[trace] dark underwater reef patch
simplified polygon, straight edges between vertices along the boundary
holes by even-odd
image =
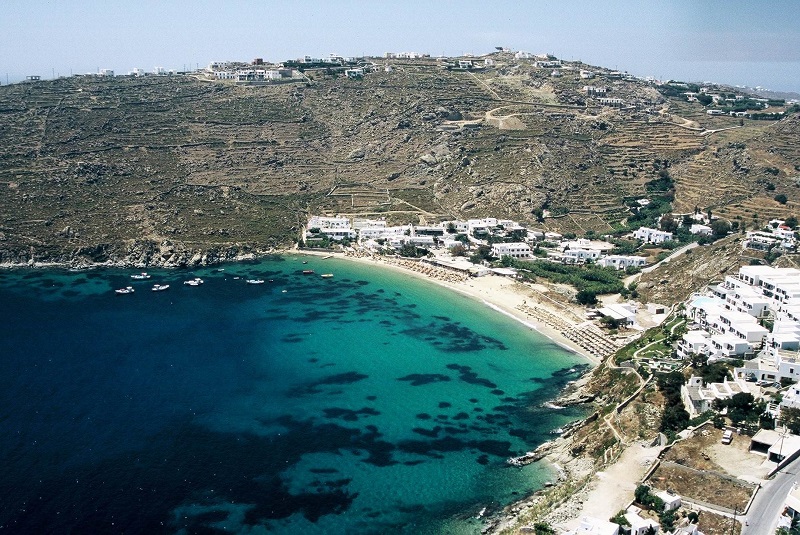
[[[467,383],[475,385],[484,386],[491,389],[496,389],[497,385],[489,380],[484,378],[479,377],[476,373],[471,370],[471,367],[457,364],[449,364],[445,367],[449,369],[454,370],[459,372],[459,379]]]
[[[287,395],[293,397],[322,393],[323,391],[320,387],[324,386],[353,384],[354,383],[368,378],[368,375],[362,374],[354,371],[331,375],[325,377],[314,381],[298,385],[290,389]]]
[[[449,376],[441,374],[410,374],[397,379],[399,381],[404,381],[408,382],[413,386],[420,386],[440,382],[444,382],[452,380]]]
[[[215,432],[190,423],[177,423],[152,438],[146,447],[87,465],[55,472],[42,481],[25,478],[7,482],[16,488],[14,503],[4,503],[5,512],[0,517],[2,525],[12,525],[17,533],[106,533],[115,525],[130,533],[163,533],[167,524],[170,531],[211,532],[210,523],[228,519],[229,507],[214,508],[214,503],[251,505],[243,519],[247,528],[300,514],[313,523],[325,515],[345,513],[358,495],[347,490],[349,480],[341,477],[319,478],[315,487],[299,493],[290,491],[280,474],[298,462],[307,453],[341,451],[354,448],[368,453],[364,461],[381,466],[392,464],[391,453],[395,448],[374,431],[361,431],[327,423],[320,425],[286,416],[277,420],[287,431],[278,436]],[[175,516],[174,511],[195,504],[201,505],[199,514]],[[317,475],[336,474],[335,468],[311,469]],[[25,499],[31,496],[42,497],[35,502]],[[143,500],[141,487],[148,495]]]
[[[335,407],[323,409],[326,418],[333,419],[340,419],[346,421],[358,421],[360,416],[377,416],[381,414],[380,412],[374,409],[367,407],[362,408],[358,410],[356,410]]]
[[[433,316],[437,320],[424,326],[413,327],[402,331],[403,334],[432,343],[445,352],[452,353],[474,352],[489,348],[493,349],[504,350],[508,349],[501,341],[488,336],[482,335],[471,329],[451,320],[445,316]]]

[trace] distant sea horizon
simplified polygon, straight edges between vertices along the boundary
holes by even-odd
[[[48,269],[0,270],[0,461],[0,527],[12,532],[152,533],[157,532],[248,532],[265,529],[278,533],[480,533],[479,511],[489,514],[541,488],[556,476],[546,463],[512,468],[505,461],[553,438],[551,432],[584,415],[577,408],[556,409],[546,403],[588,368],[585,359],[479,302],[424,280],[343,260],[289,255],[190,271],[153,269],[149,280],[130,279],[135,270],[97,269],[76,272]],[[132,294],[115,295],[113,289],[134,286]],[[170,284],[167,291],[151,292],[153,283]],[[193,277],[204,278],[200,287],[182,284]],[[247,278],[264,279],[264,284],[245,284]]]

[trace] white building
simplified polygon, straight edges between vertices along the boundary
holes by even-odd
[[[607,92],[607,88],[587,85],[583,87],[583,91],[590,96],[605,96]]]
[[[605,106],[614,107],[620,107],[624,105],[624,100],[620,98],[605,97],[603,98],[599,98],[597,99],[599,103]]]
[[[307,227],[307,231],[314,229],[318,229],[323,234],[334,240],[339,241],[346,238],[351,239],[356,238],[357,234],[355,230],[350,227],[350,218],[338,217],[334,217],[312,216],[309,220]]]
[[[365,226],[358,229],[358,233],[360,240],[369,240],[388,239],[411,235],[411,226],[409,225],[388,227],[384,225],[375,227]]]
[[[528,244],[519,242],[515,243],[496,243],[492,245],[491,255],[500,259],[504,256],[508,256],[515,258],[527,259],[532,257],[532,251]]]
[[[620,531],[620,526],[614,523],[592,517],[581,517],[579,526],[574,531],[569,531],[564,535],[619,535]]]
[[[595,249],[573,248],[568,248],[563,251],[560,256],[562,262],[566,264],[584,264],[588,262],[596,262],[601,256],[601,252]]]
[[[660,533],[660,525],[656,522],[650,519],[645,519],[640,516],[641,509],[634,506],[629,506],[624,515],[630,526],[630,535],[645,535],[652,530],[657,534]]]
[[[708,226],[700,224],[692,224],[689,229],[689,232],[694,235],[709,236],[712,234],[712,229]]]
[[[110,69],[100,69],[98,74],[101,76],[114,77],[115,75],[114,70]]]
[[[666,491],[662,491],[655,494],[655,496],[659,498],[663,501],[664,505],[664,510],[665,512],[678,509],[682,504],[680,496],[671,492]]]
[[[735,395],[741,393],[750,393],[747,383],[743,380],[738,378],[730,381],[726,378],[720,383],[711,383],[704,386],[703,381],[701,377],[691,376],[687,384],[681,386],[681,394],[685,407],[692,418],[711,409],[714,400],[724,400],[732,398]]]
[[[647,243],[660,244],[666,241],[674,239],[672,233],[646,227],[641,227],[633,233],[634,237]]]
[[[785,501],[785,507],[787,516],[792,520],[800,516],[800,487],[795,483],[788,494]]]
[[[694,355],[708,355],[710,352],[711,342],[709,333],[701,330],[690,330],[678,341],[676,349],[677,353],[680,358],[687,359]]]
[[[646,265],[647,261],[645,257],[630,255],[609,255],[598,259],[597,264],[603,267],[611,267],[619,270],[628,268],[629,267],[641,267]]]
[[[313,228],[328,229],[347,229],[351,228],[350,219],[345,217],[336,217],[312,216],[309,220],[308,227],[309,229]]]

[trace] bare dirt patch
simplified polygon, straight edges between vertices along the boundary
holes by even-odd
[[[673,446],[663,459],[672,462],[700,470],[711,470],[739,478],[745,477],[762,479],[767,476],[768,468],[763,467],[764,457],[749,451],[750,437],[742,435],[734,435],[732,443],[728,445],[721,444],[722,431],[707,425],[696,431],[694,436]]]
[[[755,486],[729,476],[712,471],[700,470],[669,462],[662,462],[648,481],[651,486],[663,490],[669,489],[684,497],[697,501],[732,510],[743,510],[750,498]]]
[[[706,535],[739,535],[741,532],[741,525],[738,521],[736,522],[731,518],[706,511],[699,511],[698,529]]]

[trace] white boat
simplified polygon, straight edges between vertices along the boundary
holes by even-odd
[[[322,278],[332,278],[334,275],[331,273],[326,273],[321,275]]]
[[[246,282],[248,284],[263,284],[264,282],[264,280],[260,279],[247,279]]]
[[[164,285],[155,284],[152,288],[152,292],[153,290],[154,292],[167,290],[169,287],[169,285],[168,284]]]
[[[194,286],[198,286],[202,284],[204,282],[201,278],[197,277],[191,280],[184,281],[184,285]]]
[[[128,287],[115,290],[115,293],[119,295],[128,294],[132,293],[135,291],[133,287],[129,286]]]
[[[143,280],[148,279],[152,276],[145,272],[141,272],[143,273],[131,275],[131,278],[137,280]]]

